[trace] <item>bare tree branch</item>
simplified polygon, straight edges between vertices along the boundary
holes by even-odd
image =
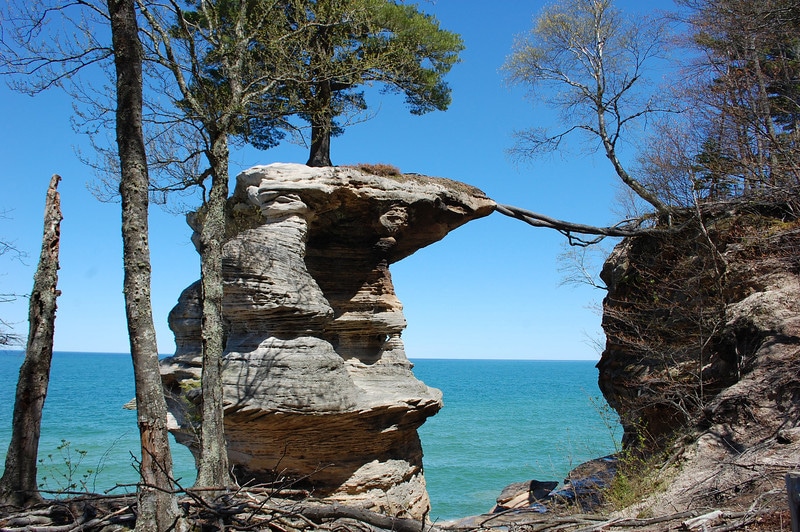
[[[623,165],[618,152],[618,143],[632,123],[666,111],[654,103],[655,95],[645,93],[647,66],[660,58],[664,50],[666,24],[651,18],[635,20],[614,8],[612,0],[568,0],[544,8],[529,35],[515,43],[514,50],[504,67],[510,83],[525,85],[531,92],[562,111],[563,128],[554,135],[541,128],[517,133],[519,141],[512,151],[515,155],[534,156],[560,148],[561,141],[571,133],[582,131],[594,140],[598,140],[620,180],[660,213],[668,213],[671,207],[649,190]]]
[[[56,86],[73,85],[73,77],[88,67],[105,62],[112,54],[109,44],[101,39],[106,35],[102,28],[107,27],[108,17],[99,1],[75,0],[68,2],[58,2],[54,0],[10,0],[3,14],[3,35],[0,41],[0,74],[20,75],[9,80],[10,85],[17,90],[31,94],[35,94]]]
[[[498,204],[496,208],[497,212],[522,221],[534,227],[542,227],[556,230],[568,238],[570,245],[585,246],[596,244],[608,237],[628,237],[658,234],[664,234],[672,230],[667,230],[641,227],[647,220],[645,219],[625,220],[611,227],[600,227],[564,221],[517,207]],[[582,235],[597,237],[590,239],[586,238]]]

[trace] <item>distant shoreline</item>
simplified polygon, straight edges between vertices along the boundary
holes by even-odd
[[[597,363],[600,358],[504,358],[457,358],[435,357],[426,357],[416,356],[408,358],[412,362],[419,360],[444,361],[495,361],[500,362],[505,361],[512,362],[592,362]],[[130,356],[130,353],[118,352],[90,351],[57,351],[52,352],[55,355],[113,355]],[[24,349],[20,349],[0,348],[0,355],[10,354],[17,355],[24,355]],[[164,358],[172,356],[172,353],[159,353],[159,358]]]

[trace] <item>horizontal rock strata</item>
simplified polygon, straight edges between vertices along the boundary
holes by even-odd
[[[299,484],[328,499],[357,502],[389,514],[420,518],[430,509],[422,468],[422,449],[416,429],[442,407],[440,392],[415,379],[400,336],[407,324],[391,280],[389,265],[438,240],[463,223],[492,213],[495,205],[478,190],[453,181],[413,175],[379,177],[351,168],[311,168],[301,165],[277,164],[252,168],[239,175],[235,192],[228,204],[228,234],[224,249],[224,314],[227,324],[227,341],[224,359],[225,426],[229,455],[239,482],[269,482],[278,479],[301,479]],[[175,436],[195,452],[201,360],[199,286],[197,282],[185,290],[169,318],[177,343],[176,355],[165,361],[161,370],[170,396],[170,410],[176,420]]]

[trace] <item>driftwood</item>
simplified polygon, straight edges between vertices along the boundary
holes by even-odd
[[[724,515],[722,511],[718,510],[714,510],[714,511],[695,517],[683,521],[681,525],[684,529],[693,530],[700,528],[704,529],[721,519]]]
[[[759,520],[788,523],[788,509],[764,509],[736,512],[717,509],[692,510],[648,518],[610,518],[601,514],[559,513],[516,510],[470,518],[468,523],[431,523],[379,514],[363,508],[308,499],[294,500],[283,498],[275,490],[244,489],[207,500],[195,493],[192,497],[183,497],[180,502],[184,517],[195,529],[237,531],[310,532],[320,530],[417,532],[482,531],[518,529],[528,532],[591,532],[600,531],[643,532],[673,530],[716,532],[731,532],[744,529]],[[98,531],[111,525],[133,528],[137,513],[135,495],[113,496],[86,495],[72,499],[49,501],[28,509],[9,513],[9,507],[0,507],[0,532],[57,532]],[[773,530],[768,526],[759,530]]]
[[[34,532],[68,532],[80,530],[97,530],[112,524],[134,527],[135,521],[135,495],[113,496],[86,495],[72,499],[46,501],[26,510],[3,515],[8,508],[0,508],[0,529],[4,532],[19,530]]]
[[[301,502],[267,496],[242,490],[236,493],[236,497],[219,497],[209,501],[195,495],[181,500],[181,505],[188,522],[202,529],[224,528],[229,531],[246,530],[307,531],[324,529],[328,523],[344,520],[365,524],[371,529],[380,529],[401,532],[429,532],[435,528],[420,521],[383,515],[365,509],[341,504],[306,501]],[[53,532],[92,531],[99,530],[110,525],[135,526],[136,500],[134,494],[116,497],[87,495],[73,499],[47,501],[25,510],[20,509],[10,514],[10,507],[0,508],[0,531]]]
[[[328,520],[343,519],[350,519],[362,522],[380,528],[400,532],[422,532],[431,528],[426,526],[424,521],[418,521],[410,519],[392,517],[372,512],[362,508],[351,507],[336,503],[320,505],[310,505],[304,504],[297,507],[295,511],[299,514],[316,523],[321,523]]]

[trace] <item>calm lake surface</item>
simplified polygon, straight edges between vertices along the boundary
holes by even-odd
[[[604,413],[593,361],[436,360],[416,359],[414,372],[422,381],[443,391],[445,407],[419,430],[424,450],[425,473],[432,504],[431,519],[450,519],[489,511],[502,488],[513,482],[529,480],[562,480],[570,469],[584,461],[613,452],[621,434],[618,425]],[[135,412],[121,408],[135,395],[130,355],[86,353],[56,353],[53,360],[50,388],[44,410],[40,454],[40,478],[47,489],[58,490],[73,482],[91,491],[104,491],[124,484],[131,491],[138,477],[131,458],[138,455],[138,434]],[[16,381],[23,356],[19,352],[0,351],[0,458],[4,458],[8,446]],[[194,463],[186,447],[173,444],[175,474],[187,488],[194,482]]]

